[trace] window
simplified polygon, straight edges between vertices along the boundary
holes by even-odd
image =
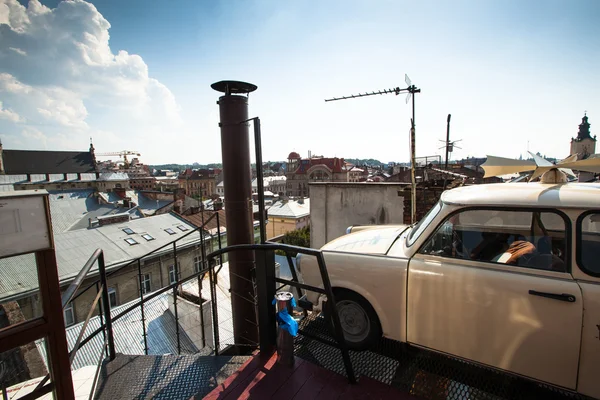
[[[165,229],[165,233],[166,231],[169,235],[173,235],[177,233],[176,232],[170,228],[166,228],[168,229]]]
[[[169,278],[169,284],[173,284],[177,282],[177,277],[175,267],[174,265],[170,265],[168,268]],[[179,267],[179,262],[178,265]]]
[[[149,274],[144,274],[142,277],[142,293],[145,294],[151,292],[151,275]]]
[[[64,312],[64,316],[65,326],[69,326],[75,324],[75,320],[74,307],[72,302],[65,307]]]
[[[596,212],[583,214],[578,220],[577,225],[577,261],[579,266],[585,273],[596,277],[600,276],[600,265],[598,261],[600,258],[600,213]]]
[[[196,273],[200,271],[201,270],[202,262],[202,258],[200,257],[194,257],[194,270]]]
[[[432,207],[429,211],[412,229],[407,239],[408,246],[411,246],[419,237],[432,221],[436,217],[440,211],[442,207],[442,203],[438,202],[437,204]]]
[[[528,268],[566,272],[567,239],[565,232],[567,225],[562,217],[558,213],[548,212],[480,209],[463,211],[449,217],[430,238],[420,252],[425,254],[476,261],[505,264]]]
[[[187,231],[189,230],[187,226],[182,225],[178,225],[178,229],[180,229],[182,231]]]
[[[136,233],[130,228],[124,228],[123,230],[122,228],[123,232],[124,232],[129,235]]]
[[[155,239],[149,234],[143,234],[141,235],[146,241],[150,241]]]
[[[123,239],[130,245],[134,245],[139,244],[135,239],[131,238],[125,238],[127,239]]]
[[[113,308],[117,306],[118,304],[117,300],[117,296],[116,289],[113,287],[109,287],[108,290],[109,303],[111,308]]]

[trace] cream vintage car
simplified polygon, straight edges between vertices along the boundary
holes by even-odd
[[[595,397],[600,398],[600,185],[588,183],[504,183],[462,187],[444,192],[439,203],[415,226],[382,226],[360,227],[322,247],[346,339],[354,349],[365,349],[381,336],[482,364]],[[315,259],[303,255],[297,260],[303,280],[310,285],[323,287]],[[308,300],[319,305],[318,294],[308,292]]]

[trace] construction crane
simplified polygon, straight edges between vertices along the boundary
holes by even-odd
[[[134,151],[122,150],[124,151],[116,152],[97,153],[96,156],[118,156],[123,158],[124,165],[125,169],[129,167],[129,163],[127,157],[129,155],[137,156],[141,156],[140,152]]]

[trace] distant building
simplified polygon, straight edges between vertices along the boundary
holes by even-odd
[[[570,155],[577,154],[582,158],[588,158],[586,157],[592,154],[595,154],[596,144],[596,136],[592,137],[590,134],[590,124],[586,113],[583,118],[582,122],[579,126],[577,137],[571,139],[570,151]]]
[[[291,152],[288,156],[288,160],[286,176],[287,180],[287,195],[297,197],[309,197],[309,182],[347,182],[349,178],[349,169],[347,168],[343,158],[328,158],[312,156],[303,160],[297,152]]]
[[[119,171],[101,172],[97,166],[93,144],[87,152],[68,151],[50,151],[16,150],[3,149],[0,141],[0,191],[25,190],[35,189],[60,190],[95,189],[102,191],[111,190],[115,188],[129,188],[129,176],[125,173]]]
[[[302,228],[310,224],[310,199],[302,199],[297,201],[291,200],[281,200],[274,203],[267,211],[268,216],[267,231],[267,239],[284,234],[288,232]]]
[[[197,170],[187,169],[178,176],[179,188],[183,188],[188,196],[205,197],[209,197],[217,193],[216,189],[217,181],[216,183],[217,176],[221,173],[221,169],[199,169]]]

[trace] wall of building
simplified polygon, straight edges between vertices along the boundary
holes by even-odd
[[[298,219],[281,217],[273,216],[269,216],[268,220],[268,224],[266,225],[267,235],[267,239],[269,239],[306,226],[310,224],[310,220],[308,216],[299,218]]]
[[[404,219],[404,198],[403,189],[405,185],[389,183],[311,183],[310,188],[310,205],[311,247],[319,248],[328,242],[345,234],[346,227],[354,225],[402,224]]]
[[[200,306],[179,296],[177,298],[177,312],[179,325],[198,349],[203,349],[203,337],[206,337],[205,345],[214,349],[213,334],[212,336],[213,328],[212,321],[211,300],[203,301],[202,309],[204,324],[203,329],[200,316]],[[169,311],[175,316],[175,310],[172,292],[169,296]]]

